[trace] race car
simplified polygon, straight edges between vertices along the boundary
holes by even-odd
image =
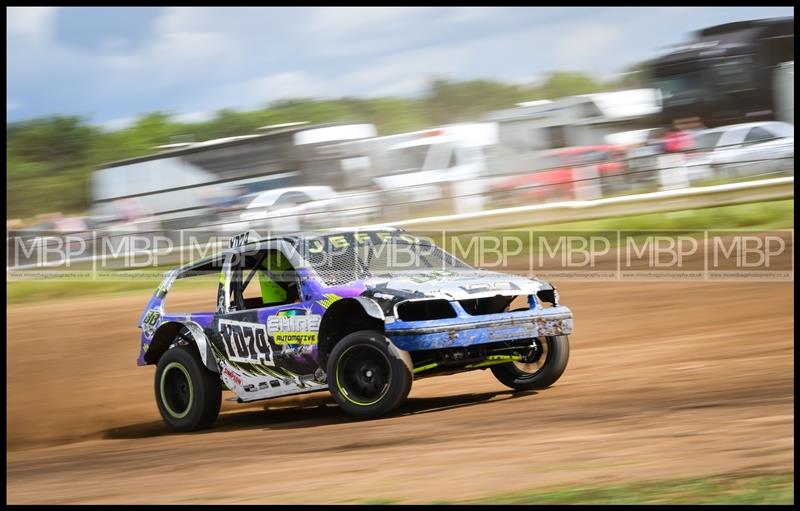
[[[425,377],[489,368],[502,384],[517,390],[544,389],[558,380],[567,366],[573,313],[560,303],[556,287],[544,281],[473,268],[430,241],[393,227],[368,230],[276,236],[248,242],[248,232],[232,238],[227,250],[168,272],[140,316],[141,346],[137,365],[155,365],[155,398],[164,422],[177,432],[211,427],[219,413],[223,390],[231,390],[239,403],[328,389],[339,406],[350,415],[366,419],[385,415],[403,405],[414,380]],[[168,292],[175,280],[211,274],[219,276],[215,310],[186,313],[167,312]]]

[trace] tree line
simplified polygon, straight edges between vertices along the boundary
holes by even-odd
[[[487,80],[455,81],[440,79],[432,81],[423,95],[411,98],[391,97],[369,99],[348,97],[326,100],[299,98],[276,101],[254,111],[219,110],[211,120],[195,123],[177,123],[167,112],[154,112],[141,116],[129,127],[115,131],[103,130],[81,116],[52,115],[7,124],[7,218],[30,218],[38,214],[57,211],[67,214],[83,214],[91,207],[90,174],[99,164],[154,153],[156,146],[178,141],[200,141],[251,133],[261,126],[301,121],[313,123],[338,122],[364,122],[374,124],[381,135],[395,134],[453,122],[476,121],[489,111],[511,107],[520,102],[641,86],[639,73],[630,73],[615,81],[602,81],[582,72],[555,72],[536,85],[519,85]]]

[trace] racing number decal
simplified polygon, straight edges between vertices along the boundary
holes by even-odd
[[[152,337],[159,322],[162,314],[160,310],[156,309],[151,309],[145,316],[142,321],[142,328],[145,335],[148,339]]]
[[[225,349],[229,360],[234,362],[251,363],[259,363],[267,365],[274,365],[271,346],[268,340],[265,326],[261,324],[220,319],[219,328]]]

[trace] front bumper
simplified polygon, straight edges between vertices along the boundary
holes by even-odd
[[[415,351],[457,347],[546,336],[568,335],[572,333],[572,313],[567,307],[559,306],[543,309],[537,309],[475,316],[471,316],[460,310],[456,318],[440,320],[414,321],[397,321],[385,324],[385,333],[398,348],[408,351]]]

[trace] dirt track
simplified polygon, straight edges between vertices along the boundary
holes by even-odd
[[[417,381],[406,404],[394,417],[359,423],[346,418],[325,393],[247,405],[226,402],[214,429],[189,435],[167,434],[158,414],[152,391],[153,367],[136,368],[137,331],[134,326],[146,298],[142,295],[8,307],[8,503],[340,502],[379,499],[426,502],[482,496],[557,484],[592,484],[721,473],[791,471],[793,466],[793,283],[594,283],[564,282],[558,285],[563,302],[574,310],[576,320],[570,362],[564,377],[552,388],[536,393],[510,393],[487,370]]]

